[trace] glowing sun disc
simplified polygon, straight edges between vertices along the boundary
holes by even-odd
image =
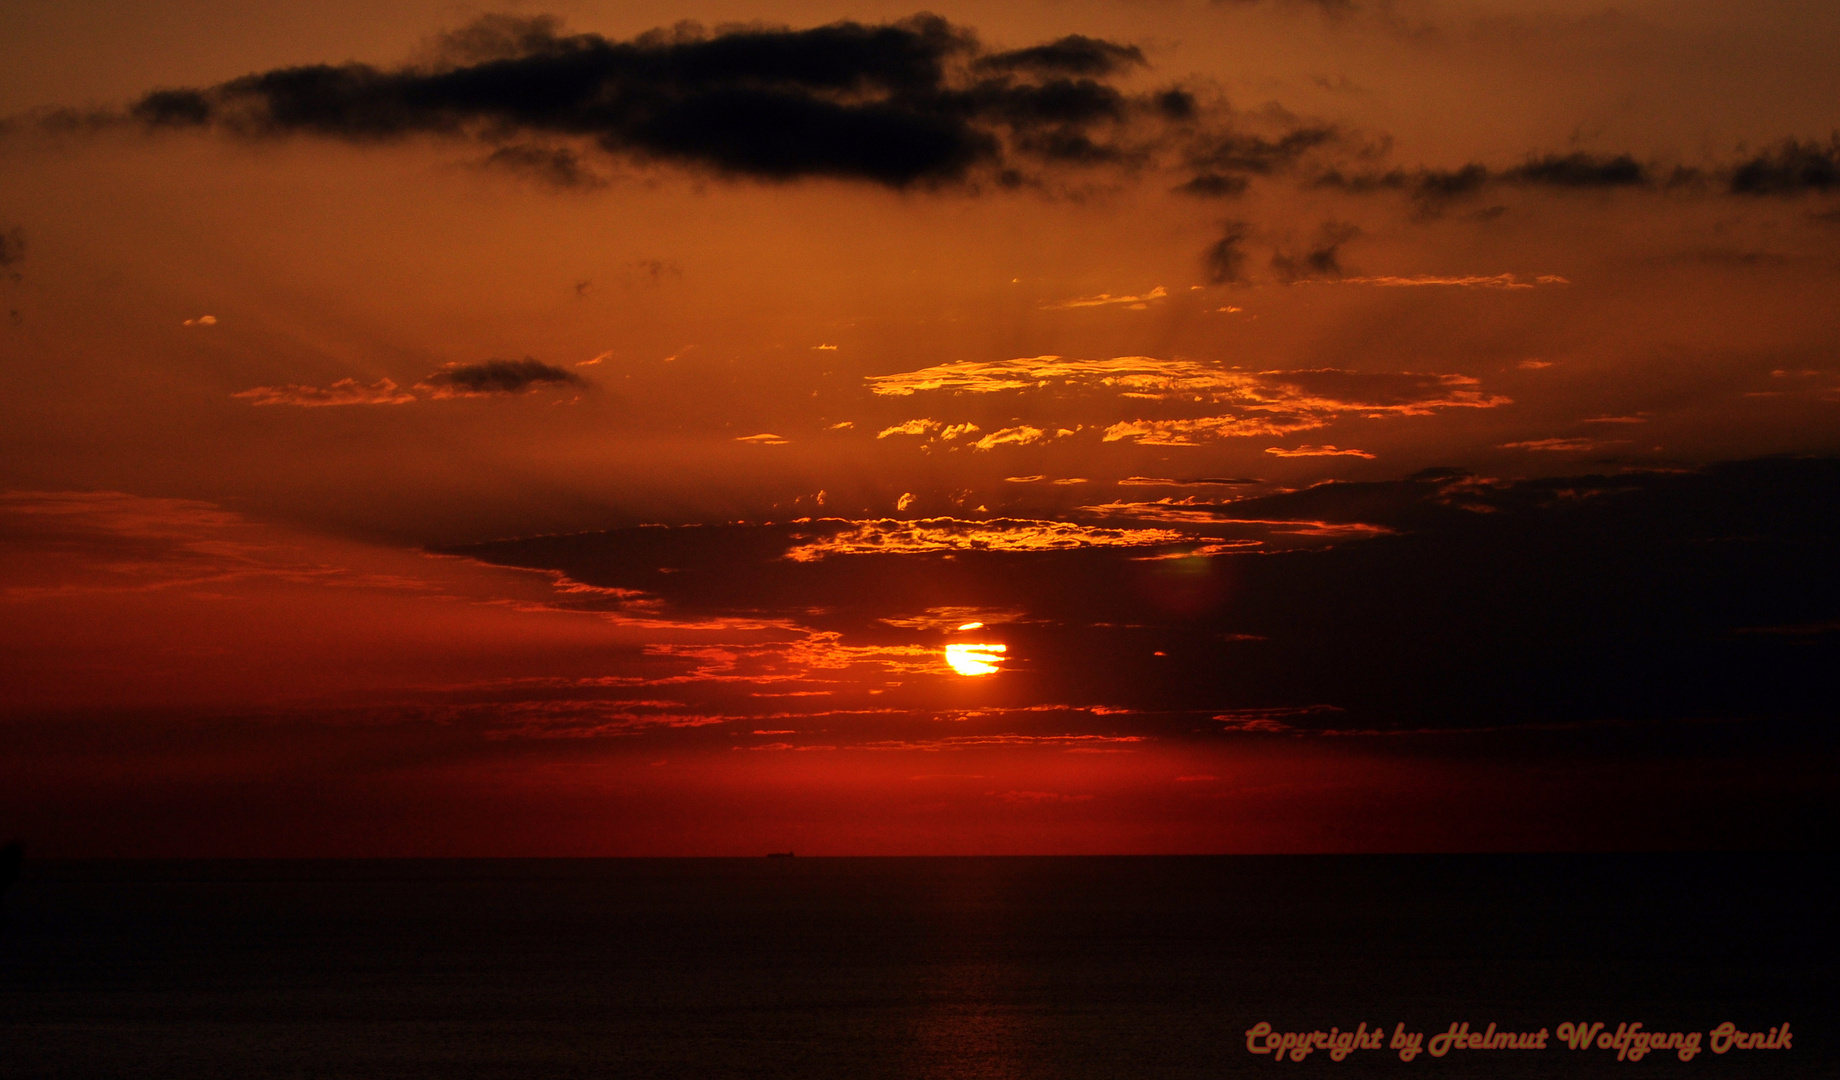
[[[947,645],[945,652],[947,663],[959,674],[967,676],[981,676],[996,674],[1007,646],[1003,644],[983,644],[966,643]]]

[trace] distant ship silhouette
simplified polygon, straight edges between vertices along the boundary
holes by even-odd
[[[766,857],[773,858],[790,858],[794,857],[794,851],[786,851],[784,852],[769,852]]]

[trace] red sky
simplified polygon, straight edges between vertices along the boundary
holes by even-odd
[[[1840,266],[1840,15],[1814,2],[1751,13],[1720,4],[1171,2],[881,6],[559,5],[504,14],[454,5],[10,4],[0,22],[0,830],[49,855],[685,854],[1569,849],[1799,845],[1832,802],[1831,671],[1840,609],[1833,559]],[[994,675],[962,675],[946,661],[949,643],[1005,645]]]

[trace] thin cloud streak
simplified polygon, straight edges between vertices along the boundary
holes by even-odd
[[[1107,293],[1073,299],[1047,305],[1043,305],[1043,310],[1066,310],[1117,305],[1123,305],[1140,310],[1148,307],[1149,302],[1167,298],[1168,292],[1164,287],[1159,285],[1143,295],[1125,295],[1117,296]]]
[[[1523,281],[1510,272],[1496,275],[1440,276],[1427,275],[1409,276],[1346,277],[1338,279],[1340,284],[1386,287],[1447,287],[1515,290],[1533,289],[1540,285],[1570,285],[1569,279],[1556,275],[1539,275],[1532,281]]]
[[[1350,448],[1344,449],[1331,445],[1311,445],[1305,444],[1289,449],[1281,447],[1269,447],[1263,452],[1284,458],[1350,456],[1373,460],[1376,455],[1366,451]]]
[[[572,372],[527,358],[519,361],[493,360],[475,363],[450,363],[406,390],[387,377],[367,387],[352,378],[338,380],[326,388],[293,384],[254,387],[231,395],[257,406],[287,405],[305,407],[409,404],[425,398],[435,400],[455,398],[509,396],[549,386],[587,387],[587,381]]]
[[[288,405],[303,407],[321,407],[363,405],[396,405],[412,403],[419,400],[414,393],[401,389],[395,382],[386,378],[366,387],[354,379],[347,378],[335,382],[326,388],[292,384],[256,387],[235,393],[232,397],[249,401],[256,406]]]
[[[1186,534],[1162,529],[1108,529],[1057,521],[999,518],[980,520],[931,518],[914,520],[883,519],[855,522],[827,521],[822,524],[844,526],[821,535],[806,537],[783,556],[793,562],[812,562],[835,556],[860,555],[906,555],[969,551],[1012,552],[1066,551],[1090,548],[1145,547],[1184,542]]]

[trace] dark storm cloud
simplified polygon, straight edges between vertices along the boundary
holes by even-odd
[[[446,394],[467,395],[512,394],[543,385],[563,384],[584,385],[583,380],[572,372],[525,357],[521,360],[492,360],[475,363],[450,365],[428,376],[418,387],[433,390],[438,397]]]
[[[1202,197],[1235,197],[1259,181],[1302,176],[1307,187],[1405,194],[1424,218],[1497,187],[1566,190],[1660,189],[1714,182],[1733,195],[1787,194],[1840,189],[1840,135],[1827,144],[1794,140],[1717,165],[1664,167],[1628,152],[1534,153],[1517,165],[1466,164],[1453,168],[1376,166],[1390,140],[1384,133],[1360,133],[1328,121],[1299,119],[1274,104],[1255,115],[1180,87],[1130,93],[1114,83],[1149,65],[1138,47],[1077,34],[1018,49],[988,50],[970,29],[925,13],[882,25],[844,21],[805,30],[755,25],[705,30],[690,23],[617,42],[593,33],[568,34],[556,17],[487,16],[444,36],[416,63],[387,69],[362,63],[308,65],[260,72],[209,87],[155,89],[128,108],[126,118],[152,129],[208,128],[243,138],[309,135],[371,143],[428,134],[491,143],[490,166],[515,169],[559,188],[596,186],[600,181],[581,154],[590,147],[618,158],[671,163],[729,176],[771,180],[835,177],[898,187],[983,180],[1009,187],[1036,181],[1030,170],[1155,165],[1187,174],[1175,190]],[[50,131],[92,131],[123,119],[106,113],[65,110],[40,117]],[[1341,0],[1322,0],[1324,11],[1357,10]]]
[[[1018,51],[986,52],[971,31],[927,14],[879,26],[844,21],[806,30],[751,26],[706,33],[690,24],[617,42],[594,34],[562,34],[557,20],[492,17],[442,39],[433,63],[389,69],[358,63],[277,68],[202,89],[164,89],[148,94],[130,108],[131,117],[153,128],[211,127],[244,137],[304,134],[375,142],[419,134],[474,137],[490,141],[584,139],[610,154],[671,162],[752,178],[842,177],[895,186],[962,180],[981,165],[1002,171],[1016,158],[1079,164],[1122,160],[1126,152],[1104,138],[1135,111],[1151,117],[1178,117],[1192,101],[1169,94],[1131,100],[1104,79],[1145,63],[1137,48],[1075,35]],[[528,164],[558,180],[575,176],[579,163],[514,145],[498,163]]]

